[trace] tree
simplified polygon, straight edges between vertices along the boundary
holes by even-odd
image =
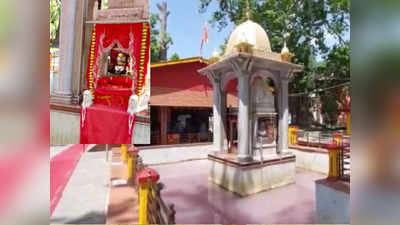
[[[272,50],[280,53],[284,42],[283,37],[288,32],[287,46],[295,56],[293,62],[304,66],[304,71],[295,76],[289,87],[291,93],[306,93],[302,96],[295,97],[291,102],[295,103],[291,108],[291,112],[297,114],[298,121],[307,121],[307,118],[299,118],[312,115],[305,107],[312,104],[308,94],[315,91],[322,100],[322,109],[329,117],[329,121],[336,122],[332,118],[337,115],[336,96],[340,94],[340,89],[323,92],[318,92],[318,90],[337,85],[350,80],[350,54],[349,41],[345,39],[350,27],[350,0],[266,0],[262,1],[252,0],[200,0],[200,12],[205,12],[213,1],[219,4],[216,11],[212,12],[210,23],[222,30],[231,22],[237,25],[243,22],[249,18],[263,27],[269,35]],[[328,39],[333,41],[328,44]]]
[[[159,14],[151,13],[150,17],[151,35],[151,46],[150,44],[151,52],[151,61],[152,63],[162,61],[166,61],[167,59],[167,50],[173,43],[172,39],[168,33],[166,32],[165,31],[163,35],[156,25],[160,25],[161,28],[165,25],[161,24],[162,20],[160,18]],[[166,24],[164,28],[166,29]]]
[[[151,35],[151,42],[150,46],[151,54],[151,62],[156,62],[160,61],[160,47],[158,42],[159,30],[156,28],[157,22],[159,19],[158,14],[155,14],[151,13],[150,17]]]
[[[169,60],[171,61],[175,61],[180,59],[179,55],[176,53],[175,53],[172,55],[171,56]]]
[[[164,2],[159,3],[156,5],[159,11],[159,15],[158,20],[160,23],[160,31],[159,38],[158,42],[160,47],[160,60],[165,61],[167,60],[167,52],[170,45],[171,43],[172,45],[172,40],[170,36],[168,35],[167,30],[167,20],[170,13],[168,10],[166,1],[162,1]]]
[[[53,47],[58,47],[59,43],[59,30],[60,24],[61,4],[61,0],[50,0],[50,46]]]
[[[235,1],[227,0],[200,0],[200,12],[206,11],[211,2],[215,1],[219,3],[219,8],[212,13],[211,23],[217,26],[219,30],[223,29],[230,21],[237,25],[245,21],[249,11],[252,20],[260,24],[267,32],[269,36],[272,50],[279,53],[283,46],[283,36],[286,32],[290,34],[287,40],[288,47],[295,55],[294,62],[300,64],[304,65],[304,72],[296,76],[294,82],[291,82],[291,92],[304,91],[308,91],[315,88],[314,81],[317,75],[329,76],[331,72],[335,73],[340,71],[323,71],[316,64],[317,55],[324,60],[328,60],[333,54],[329,54],[336,49],[348,49],[348,42],[345,38],[345,34],[349,31],[349,22],[350,0],[306,0],[302,1],[294,0],[267,0],[263,1],[251,0],[239,0]],[[330,48],[327,44],[327,39],[328,35],[336,39],[335,48]],[[349,51],[338,51],[343,56],[336,56],[345,59],[348,55]]]

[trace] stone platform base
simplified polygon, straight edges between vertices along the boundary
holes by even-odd
[[[295,172],[296,168],[295,163],[295,155],[289,153],[282,156],[279,156],[275,154],[263,155],[263,161],[259,160],[254,160],[250,162],[239,162],[235,154],[222,154],[214,153],[208,155],[208,159],[212,162],[209,180],[218,185],[241,196],[246,196],[267,190],[294,183],[295,181]]]

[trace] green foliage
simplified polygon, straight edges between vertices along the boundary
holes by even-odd
[[[178,54],[176,53],[175,53],[172,55],[171,56],[169,60],[172,61],[179,60],[180,58]]]
[[[15,24],[16,22],[15,11],[17,7],[16,4],[13,4],[7,1],[0,1],[0,49],[3,49],[3,47],[7,46],[9,42],[13,37],[15,35],[9,35],[13,33],[15,33],[14,32],[16,28]]]
[[[50,43],[52,46],[58,37],[59,28],[60,24],[61,4],[61,0],[50,0]]]
[[[151,52],[151,61],[152,63],[161,61],[160,60],[160,54],[161,48],[173,44],[173,42],[171,37],[168,33],[167,35],[162,37],[158,28],[157,30],[157,25],[160,21],[159,15],[151,12],[150,16],[151,36],[151,46],[150,44]]]
[[[108,7],[108,0],[103,0],[102,3],[102,7],[103,9],[107,9]]]
[[[150,17],[151,35],[151,42],[150,46],[151,52],[151,62],[158,62],[160,59],[160,46],[157,40],[160,32],[159,31],[156,27],[158,20],[159,22],[159,18],[158,14],[151,13]]]
[[[309,91],[316,88],[315,79],[324,76],[331,76],[340,77],[344,79],[349,79],[349,42],[345,39],[345,35],[349,30],[349,22],[350,0],[306,0],[302,1],[294,0],[267,0],[263,1],[251,0],[200,0],[200,12],[205,12],[212,1],[216,1],[220,7],[213,12],[210,22],[220,30],[226,27],[229,21],[237,25],[247,20],[247,12],[250,12],[250,18],[261,25],[265,29],[269,36],[272,50],[276,52],[280,52],[284,44],[283,35],[288,32],[290,35],[287,39],[288,48],[295,54],[293,62],[304,66],[304,71],[296,76],[291,84],[291,92]],[[333,48],[326,44],[328,35],[336,41]],[[322,58],[323,62],[317,62],[317,57]]]

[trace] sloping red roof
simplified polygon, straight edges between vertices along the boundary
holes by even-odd
[[[212,87],[207,77],[198,73],[197,70],[207,66],[207,62],[200,58],[190,58],[176,61],[152,64],[151,69],[151,92],[150,105],[157,106],[189,107],[212,107],[213,100]],[[227,106],[237,107],[237,94],[231,90],[227,97]]]
[[[212,90],[204,91],[196,91],[185,89],[168,88],[160,87],[152,87],[151,92],[150,105],[155,106],[160,106],[183,107],[212,107],[213,99],[213,95]],[[229,93],[227,96],[227,106],[233,107],[237,107],[238,102],[237,101],[237,97],[234,95]]]

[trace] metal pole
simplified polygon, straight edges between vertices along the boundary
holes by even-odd
[[[106,145],[106,160],[108,163],[109,159],[109,147],[107,143]]]

